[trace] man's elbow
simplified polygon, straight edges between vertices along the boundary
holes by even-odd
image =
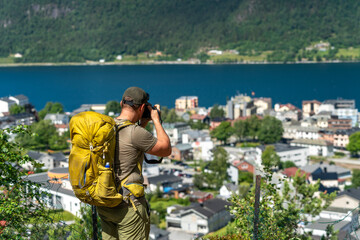
[[[172,150],[170,143],[166,150],[164,158],[165,157],[167,157],[171,155],[172,151]]]

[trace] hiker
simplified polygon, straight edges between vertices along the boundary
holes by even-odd
[[[149,96],[143,89],[136,87],[130,87],[124,92],[121,103],[122,110],[121,114],[114,120],[119,124],[124,121],[130,121],[132,124],[119,130],[117,134],[114,169],[116,183],[119,184],[127,178],[125,183],[129,186],[142,187],[142,193],[139,198],[133,196],[137,194],[131,194],[131,198],[126,198],[117,206],[112,208],[106,207],[97,207],[98,212],[101,219],[102,231],[102,236],[103,240],[123,239],[130,240],[148,239],[150,230],[150,209],[143,192],[143,187],[142,166],[145,153],[161,157],[165,157],[171,155],[171,146],[169,138],[161,125],[160,117],[157,109],[148,103]],[[157,139],[149,132],[145,128],[151,119],[156,129]],[[148,118],[143,118],[144,114],[148,109]],[[126,196],[126,192],[120,193]],[[140,125],[136,125],[137,121]]]

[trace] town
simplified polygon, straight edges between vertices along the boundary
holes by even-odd
[[[174,108],[162,107],[163,126],[171,140],[172,154],[160,164],[152,165],[143,162],[144,183],[151,210],[151,224],[150,239],[195,239],[204,236],[208,237],[239,233],[239,227],[234,219],[243,220],[241,214],[247,206],[241,205],[254,191],[255,179],[258,174],[277,190],[271,196],[283,198],[291,206],[290,202],[297,206],[299,219],[295,220],[295,232],[299,234],[309,234],[314,240],[337,233],[338,239],[356,239],[359,227],[358,210],[360,199],[360,165],[359,157],[360,144],[359,113],[354,100],[338,98],[321,101],[315,100],[303,100],[301,108],[289,103],[273,103],[271,97],[254,97],[254,92],[249,95],[239,93],[227,100],[226,105],[215,105],[209,108],[201,107],[197,96],[180,96],[176,99]],[[61,103],[48,102],[43,110],[37,112],[27,96],[21,94],[0,98],[0,130],[11,128],[21,125],[29,125],[36,135],[29,136],[13,133],[9,135],[11,141],[18,143],[27,150],[26,154],[42,166],[36,166],[29,162],[25,164],[18,163],[16,167],[21,171],[26,171],[28,180],[41,184],[42,191],[48,192],[45,201],[48,208],[68,212],[80,218],[83,205],[75,196],[68,178],[68,157],[71,147],[69,132],[69,122],[72,116],[85,111],[93,111],[116,117],[121,110],[119,102],[110,101],[106,104],[84,104],[71,112],[65,112]],[[318,187],[307,196],[312,209],[304,202],[294,200],[300,193],[297,188],[310,189],[313,185]],[[147,130],[157,135],[150,123]],[[65,221],[63,225],[71,225],[77,221]],[[241,229],[240,235],[252,230]],[[237,206],[242,206],[242,210],[237,210]]]

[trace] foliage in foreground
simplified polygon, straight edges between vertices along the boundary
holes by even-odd
[[[315,195],[319,188],[320,182],[313,184],[308,184],[306,180],[306,175],[301,175],[299,171],[295,174],[297,175],[289,181],[281,179],[278,181],[282,184],[272,184],[273,174],[271,170],[273,167],[271,164],[277,161],[264,161],[270,165],[265,165],[264,170],[264,176],[261,185],[261,192],[258,235],[260,239],[308,239],[308,234],[302,235],[297,231],[299,223],[307,223],[309,216],[316,216],[324,209],[328,207],[336,195],[335,193],[329,194],[321,193],[318,199]],[[253,189],[244,197],[234,195],[231,200],[232,204],[230,210],[235,216],[235,227],[237,234],[246,239],[253,239],[254,206],[255,200],[255,188],[251,188]]]
[[[0,238],[5,239],[41,239],[46,235],[46,230],[50,228],[51,219],[47,213],[44,198],[47,194],[40,191],[40,184],[32,182],[26,179],[27,174],[26,171],[21,171],[20,164],[30,162],[37,167],[41,167],[39,164],[28,156],[22,154],[23,150],[15,143],[9,141],[9,134],[30,134],[26,127],[20,126],[13,129],[0,130],[0,176],[1,174],[0,185],[1,189],[0,194],[0,219],[2,223],[0,226]]]
[[[80,218],[76,218],[75,220],[75,224],[71,225],[71,230],[70,228],[71,233],[68,239],[69,240],[85,240],[92,239],[93,235],[92,216],[92,209],[91,205],[85,204],[81,204],[80,211]],[[97,235],[99,240],[103,239],[102,238],[101,232],[102,230],[101,225],[101,221],[99,216],[97,216]]]

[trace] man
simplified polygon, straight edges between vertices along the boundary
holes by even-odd
[[[118,184],[125,179],[125,184],[134,184],[143,185],[143,178],[141,172],[141,168],[144,157],[144,152],[161,157],[165,157],[171,155],[171,146],[169,138],[163,128],[160,121],[160,117],[157,110],[148,105],[149,96],[143,89],[136,87],[130,87],[124,93],[121,103],[122,110],[120,116],[116,118],[117,125],[129,120],[133,124],[123,128],[118,132],[117,141],[115,162],[114,166],[116,178]],[[148,239],[150,228],[150,222],[148,205],[144,195],[143,197],[126,199],[116,207],[112,208],[104,207],[98,207],[98,212],[101,219],[103,240],[132,239],[136,240],[143,239]],[[150,120],[152,120],[156,130],[157,138],[144,129]],[[149,109],[151,118],[142,118],[146,107]],[[140,126],[134,124],[140,121]]]

